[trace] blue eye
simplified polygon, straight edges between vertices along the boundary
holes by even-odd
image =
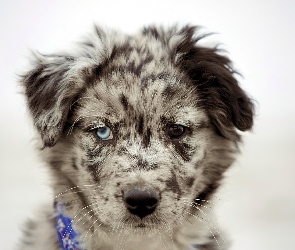
[[[106,126],[102,127],[97,128],[97,132],[96,133],[99,139],[102,140],[109,140],[113,138],[112,132],[110,128]]]

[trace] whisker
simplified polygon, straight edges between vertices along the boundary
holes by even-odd
[[[208,203],[214,205],[215,205],[215,203],[211,201],[202,199],[197,199],[199,198],[193,200],[198,201],[199,201]]]
[[[214,219],[211,220],[210,218],[206,219],[204,217],[204,220],[210,224],[211,224],[211,225],[219,235],[221,239],[222,239],[224,243],[226,243],[224,239],[215,225],[219,226],[218,225],[218,223],[217,219]],[[188,204],[192,207],[193,207],[199,210],[204,216],[209,217],[209,215],[201,209],[194,204],[196,203],[192,203]],[[216,218],[216,216],[214,213],[215,218]],[[198,205],[200,205],[199,203]]]
[[[75,186],[73,187],[68,189],[60,193],[53,198],[55,199],[67,192],[71,190],[79,188],[79,186]]]
[[[196,201],[198,204],[198,200],[200,202],[205,202],[211,204],[215,206],[216,204],[214,202],[207,200],[197,198],[193,200]],[[189,198],[183,198],[185,197],[179,199],[186,200],[192,200]],[[216,198],[216,196],[212,196],[215,198],[219,200],[221,199]]]
[[[215,221],[216,225],[219,225],[216,214],[215,213],[213,209],[207,206],[194,202],[192,204],[195,206],[200,206],[205,208],[211,211],[213,216],[214,216],[213,220]],[[199,210],[203,212],[204,211],[200,208],[198,208]],[[205,212],[204,213],[207,215]]]
[[[68,195],[73,194],[82,193],[85,191],[83,190],[79,190],[81,191],[72,192],[61,195],[58,197],[56,197],[58,198]],[[94,189],[93,191],[95,191]],[[55,198],[55,199],[56,199],[56,198]]]
[[[66,234],[67,233],[70,226],[71,224],[72,226],[73,222],[81,212],[85,209],[86,209],[91,206],[95,204],[96,203],[98,202],[93,202],[95,203],[92,203],[82,208],[73,218],[70,222],[66,229],[64,234],[63,237],[64,238]],[[70,233],[73,229],[72,229],[68,232]]]
[[[77,103],[79,103],[79,101],[84,99],[88,99],[92,100],[94,98],[88,97],[81,97],[79,98],[72,103],[70,107],[70,111],[72,109],[72,105],[73,106]]]
[[[122,218],[118,221],[120,222],[115,222],[111,225],[111,229],[108,231],[113,234],[114,233],[118,231],[120,227],[120,225],[124,219],[125,218]],[[115,225],[117,226],[112,226]]]
[[[75,222],[76,227],[80,221],[81,220],[87,216],[88,214],[92,212],[94,213],[88,218],[88,220],[86,220],[80,225],[82,226],[89,220],[92,218],[94,216],[99,213],[99,211],[95,212],[93,212],[95,210],[93,209],[90,210],[79,218],[78,221]]]
[[[198,200],[200,202],[205,202],[213,205],[217,205],[213,202],[208,200],[196,198],[196,199],[193,200],[196,201],[198,204]],[[189,198],[183,198],[185,197],[179,199],[188,200],[192,200]]]
[[[172,247],[174,244],[173,236],[173,232],[171,224],[169,224],[156,216],[155,217],[155,218],[158,222],[162,224],[163,226],[158,229],[155,228],[158,233],[158,235],[165,249],[172,249]],[[171,241],[170,243],[168,240],[169,238]],[[168,238],[165,236],[166,234],[168,237]],[[161,213],[160,216],[162,217]],[[162,233],[163,232],[165,233]]]
[[[77,204],[77,201],[81,201],[81,199],[79,198],[74,198],[76,199],[71,199],[68,201],[63,200],[59,201],[57,201],[57,204],[59,204],[59,202],[64,205],[66,209],[68,209],[72,207],[73,205]],[[86,198],[92,197],[92,195],[90,194],[88,195],[83,196]]]
[[[53,199],[55,199],[66,194],[70,194],[72,192],[68,193],[66,192],[68,192],[75,189],[81,189],[83,187],[87,187],[94,186],[101,187],[96,185],[97,184],[93,184],[91,185],[85,185],[79,186],[75,186],[64,191],[55,196]],[[80,190],[79,192],[81,192]]]
[[[167,232],[166,230],[168,237],[169,235],[169,237],[171,241],[172,245],[174,245],[173,234],[173,230],[170,224],[164,223],[168,225],[166,225],[167,228]]]
[[[79,116],[74,120],[69,129],[66,135],[67,136],[69,136],[72,132],[76,123],[82,119],[89,118],[94,118],[92,117],[96,118],[98,116],[96,115],[92,115],[88,116]],[[98,108],[91,110],[87,110],[86,112],[90,114],[92,114],[96,112],[99,108]],[[78,100],[73,103],[73,104],[78,102]],[[82,98],[79,99],[80,101]],[[85,98],[83,98],[83,99],[87,99]],[[88,99],[90,99],[89,97]]]
[[[198,202],[190,202],[189,199],[187,198],[183,198],[188,200],[189,201],[183,201],[185,202],[189,202],[187,203],[194,204],[196,206],[204,207],[205,208],[211,211],[214,216],[215,219],[214,220],[217,225],[219,225],[217,219],[217,217],[213,209],[211,209],[213,208],[202,204]],[[207,200],[201,199],[193,199],[196,201],[207,202],[207,203],[215,205],[216,204],[212,202]],[[200,211],[204,212],[203,211],[203,210],[200,209]]]
[[[75,120],[70,127],[66,135],[67,138],[72,132],[76,123],[82,118],[85,118],[81,116],[80,116],[76,119]]]
[[[221,249],[221,248],[220,244],[215,235],[209,227],[205,224],[206,227],[209,231],[212,237],[213,237],[217,244],[219,249]],[[204,223],[204,219],[207,223],[208,221],[202,217],[197,216],[189,212],[185,211],[184,212],[192,216],[197,219],[201,222]],[[222,236],[218,233],[217,233],[220,238]]]
[[[117,222],[112,223],[112,229],[109,231],[112,231],[112,234],[119,231],[118,236],[117,234],[118,244],[118,249],[120,249],[124,250],[127,240],[125,236],[125,240],[126,239],[124,242],[124,235],[128,234],[128,232],[132,231],[128,228],[124,227],[124,225],[122,223],[124,219],[123,214],[122,212],[119,216],[122,218]],[[114,226],[115,225],[117,226]],[[120,230],[121,229],[123,230]]]
[[[169,244],[162,234],[160,230],[157,230],[159,234],[159,236],[162,242],[165,249],[171,249],[171,246],[170,248]]]
[[[123,230],[126,230],[125,233],[129,233],[127,232],[131,230],[127,228],[122,227],[124,228],[121,229],[124,229],[120,231],[118,236],[119,240],[119,244],[118,247],[119,249],[124,250],[126,241],[126,239],[124,243],[124,234]]]
[[[183,219],[189,223],[193,225],[193,223],[187,219],[184,215],[181,214],[182,219]],[[186,231],[187,229],[183,223],[182,224],[181,220],[177,221],[183,226]]]
[[[95,224],[100,218],[106,214],[107,213],[102,213],[92,224],[89,228],[84,237],[82,241],[85,242],[85,240],[87,236],[91,229],[92,228],[93,228]],[[93,232],[90,237],[92,237],[94,234],[102,224],[102,221]]]

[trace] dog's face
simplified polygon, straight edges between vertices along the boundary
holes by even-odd
[[[193,87],[172,76],[166,76],[162,78],[150,79],[145,83],[140,82],[135,76],[129,74],[117,76],[111,75],[96,82],[92,87],[87,89],[77,102],[72,120],[74,124],[73,130],[69,136],[74,143],[73,150],[70,154],[71,158],[75,157],[76,167],[82,176],[73,181],[79,185],[87,183],[101,186],[94,194],[91,188],[91,202],[96,202],[99,213],[107,215],[100,220],[106,225],[110,225],[115,221],[121,221],[125,228],[131,228],[144,227],[150,229],[173,223],[180,218],[187,207],[184,202],[196,198],[196,182],[199,186],[202,182],[203,163],[208,147],[208,142],[214,133],[210,127],[208,119],[204,111],[198,107],[198,100]]]
[[[151,230],[180,225],[179,221],[187,219],[199,211],[188,205],[196,200],[206,199],[218,186],[223,173],[233,162],[239,137],[235,129],[248,130],[252,125],[252,105],[249,99],[237,84],[227,58],[217,54],[215,49],[197,47],[192,26],[181,29],[173,28],[169,30],[148,28],[135,37],[125,36],[96,29],[96,34],[88,41],[81,45],[81,49],[75,55],[45,56],[37,55],[35,69],[29,72],[23,79],[29,106],[45,147],[46,159],[50,166],[54,177],[54,188],[58,200],[66,204],[73,217],[86,208],[89,213],[89,222],[79,224],[84,230],[94,232],[97,226],[109,231],[117,227],[141,234]]]

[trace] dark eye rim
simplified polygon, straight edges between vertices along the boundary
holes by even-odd
[[[189,127],[179,124],[175,123],[169,123],[168,125],[167,123],[166,132],[168,137],[173,140],[178,140],[182,138],[189,133]],[[173,135],[170,130],[172,126],[177,126],[181,128],[182,128],[182,132],[178,135]]]

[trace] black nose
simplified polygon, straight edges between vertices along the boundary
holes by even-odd
[[[131,213],[140,217],[141,219],[150,214],[153,213],[158,204],[159,200],[159,193],[153,190],[144,190],[132,189],[125,192],[124,193],[124,201],[126,206]]]

